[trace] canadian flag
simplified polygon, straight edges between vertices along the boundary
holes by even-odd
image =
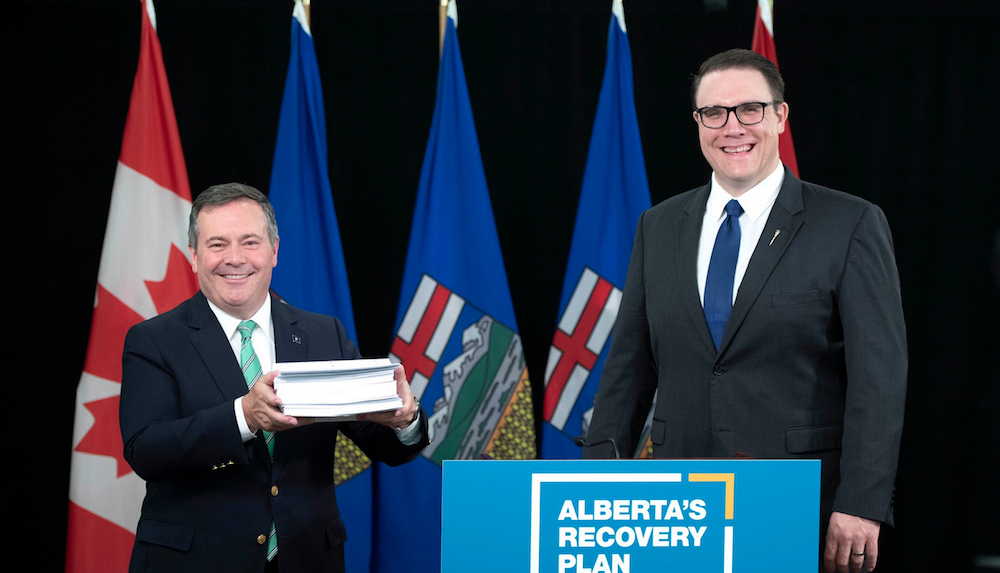
[[[752,50],[768,59],[778,68],[773,27],[773,0],[758,0],[758,7],[756,13],[754,30],[752,40]],[[786,121],[785,131],[779,135],[779,156],[783,162],[795,176],[800,176],[789,123]]]
[[[173,308],[198,290],[187,255],[186,233],[191,194],[156,29],[152,0],[142,0],[140,54],[114,182],[99,271],[88,349],[76,399],[69,499],[66,572],[126,572],[145,489],[144,483],[125,462],[118,418],[124,336],[131,325]]]

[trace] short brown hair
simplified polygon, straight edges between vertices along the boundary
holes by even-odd
[[[696,96],[702,79],[707,73],[732,69],[749,69],[758,71],[763,75],[769,86],[774,102],[784,102],[784,81],[776,65],[763,56],[750,50],[742,49],[731,49],[712,56],[702,63],[698,72],[692,79],[692,90],[691,95],[693,108],[697,108]]]

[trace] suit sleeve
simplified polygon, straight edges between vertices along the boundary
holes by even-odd
[[[606,440],[613,439],[623,457],[630,457],[638,446],[644,424],[651,406],[657,383],[657,369],[653,359],[648,322],[646,315],[643,225],[647,215],[643,214],[638,223],[624,291],[612,337],[612,342],[594,401],[594,409],[590,426],[587,433],[587,441],[592,444]],[[610,443],[583,448],[583,458],[614,458],[614,449]]]
[[[843,327],[847,381],[841,465],[841,482],[834,501],[834,510],[892,524],[892,497],[903,421],[907,373],[907,345],[898,274],[895,262],[891,233],[883,211],[872,204],[863,214],[851,241],[839,293],[838,307]]]
[[[232,462],[241,466],[249,463],[249,446],[242,443],[237,426],[232,401],[225,400],[187,416],[182,413],[180,387],[170,367],[144,325],[140,323],[129,330],[124,344],[122,384],[119,413],[125,458],[137,474],[145,480],[154,482],[173,479],[196,471],[210,471],[214,465]]]

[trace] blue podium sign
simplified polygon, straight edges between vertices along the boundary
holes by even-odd
[[[633,460],[444,461],[442,488],[442,573],[525,571],[531,573],[636,573],[693,572],[702,573],[797,572],[818,570],[820,464],[819,460]]]

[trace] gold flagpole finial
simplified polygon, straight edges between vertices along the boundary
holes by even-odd
[[[443,53],[443,46],[446,28],[447,12],[447,8],[449,0],[440,0],[439,7],[439,59]]]

